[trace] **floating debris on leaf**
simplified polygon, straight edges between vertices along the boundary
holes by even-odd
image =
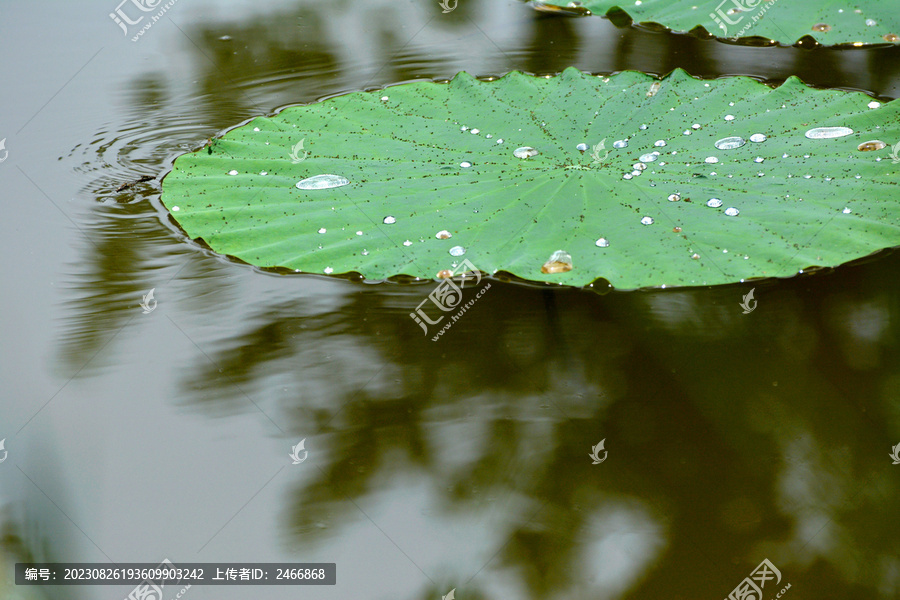
[[[330,174],[323,174],[307,178],[297,182],[296,187],[299,189],[308,190],[329,189],[344,186],[350,183],[348,179],[342,176]]]
[[[553,253],[549,259],[541,268],[541,272],[545,274],[551,274],[571,271],[573,267],[572,256],[563,250],[558,250]]]

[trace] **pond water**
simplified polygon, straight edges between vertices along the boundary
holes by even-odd
[[[849,265],[787,279],[703,288],[618,292],[529,287],[499,280],[435,343],[408,317],[435,284],[358,283],[321,276],[270,275],[216,256],[181,236],[159,203],[159,180],[176,157],[235,124],[287,105],[418,78],[449,78],[462,69],[482,77],[516,70],[555,74],[569,65],[598,74],[631,69],[663,74],[678,66],[701,78],[743,73],[776,83],[793,74],[810,84],[866,91],[885,101],[900,96],[900,48],[841,50],[749,47],[613,25],[603,18],[549,18],[514,0],[462,0],[446,15],[436,1],[179,0],[134,42],[110,17],[116,0],[4,4],[1,28],[7,58],[0,65],[4,108],[0,125],[8,156],[0,165],[3,338],[0,403],[0,598],[123,599],[133,586],[14,586],[11,565],[18,562],[336,562],[335,586],[192,586],[184,599],[399,598],[550,598],[724,598],[766,559],[780,571],[764,598],[849,598],[900,598],[900,468],[888,456],[900,438],[900,254],[887,251]],[[752,288],[757,307],[746,315],[739,304]],[[143,176],[155,178],[116,191]],[[165,600],[181,592],[167,585]]]

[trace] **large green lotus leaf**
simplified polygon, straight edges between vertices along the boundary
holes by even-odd
[[[163,202],[190,237],[205,240],[213,250],[262,267],[280,267],[315,273],[358,273],[374,281],[402,274],[430,279],[467,261],[485,273],[504,271],[525,279],[582,286],[602,277],[618,288],[730,283],[752,277],[789,276],[808,266],[833,266],[900,243],[900,193],[897,185],[898,165],[891,144],[900,138],[900,100],[882,104],[861,93],[812,89],[793,77],[775,89],[743,76],[704,82],[677,70],[661,80],[634,71],[601,78],[569,68],[557,77],[537,77],[514,72],[494,81],[480,81],[462,72],[449,82],[414,82],[374,92],[355,92],[251,120],[200,151],[180,156],[163,184]],[[297,182],[324,173],[348,179],[348,186],[298,190]],[[542,267],[558,249],[572,255],[573,269],[543,274]],[[845,127],[854,133],[837,138],[809,139],[807,132],[818,127]],[[716,142],[729,137],[742,137],[741,147],[719,150]],[[516,149],[528,146],[540,154],[518,159]]]
[[[794,44],[804,37],[810,36],[822,45],[859,45],[893,43],[900,41],[900,7],[895,0],[857,0],[848,3],[844,0],[712,0],[701,2],[697,0],[586,0],[573,4],[562,0],[536,1],[531,3],[540,10],[558,10],[605,15],[612,11],[624,11],[634,22],[658,24],[675,31],[684,32],[700,27],[714,35],[725,38],[761,37],[787,45]]]

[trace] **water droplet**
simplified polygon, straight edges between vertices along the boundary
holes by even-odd
[[[346,178],[341,176],[330,174],[322,174],[301,180],[296,185],[297,188],[306,190],[329,189],[347,185],[351,182]]]
[[[609,241],[605,238],[599,238],[595,243],[596,246],[606,248],[604,247],[609,247]]]
[[[636,171],[642,171],[646,169],[647,165],[642,162],[638,162],[640,163],[635,163],[632,168]]]
[[[465,250],[462,246],[454,246],[449,250],[449,254],[456,257],[464,255],[466,251]]]
[[[472,163],[467,161],[464,161],[460,163],[460,167],[464,168],[468,168],[472,167]]]
[[[235,176],[233,175],[238,175],[238,171],[236,170],[231,170],[227,173],[230,175]]]
[[[541,268],[541,272],[545,274],[550,274],[566,272],[572,270],[573,267],[571,255],[562,250],[558,250],[553,253],[549,259]]]
[[[723,118],[727,121],[732,121],[736,118],[734,116],[729,114],[730,115],[727,115]]]
[[[669,195],[667,199],[671,202],[679,201],[682,199],[681,198],[680,194],[675,193],[670,195]]]
[[[849,207],[845,207],[842,211],[843,214],[849,214],[852,212],[850,208]]]
[[[385,224],[392,224],[396,223],[396,218],[392,216],[388,216],[384,217],[383,222]]]
[[[618,149],[625,148],[629,145],[628,144],[627,140],[618,140],[614,142],[613,143],[613,147]]]
[[[831,30],[831,26],[829,24],[823,23],[818,23],[814,25],[813,24],[812,29],[813,31],[822,32],[826,32]]]
[[[707,157],[705,160],[706,163],[711,164],[715,164],[719,162],[719,159],[716,157],[714,157],[710,156],[712,157]]]
[[[480,130],[476,128],[472,129],[471,129],[470,133],[473,134],[478,135],[476,134],[480,133]]]
[[[383,96],[380,98],[382,102],[385,102],[389,100],[389,97],[387,96]]]
[[[639,170],[633,170],[631,174],[634,177],[636,177],[641,175],[641,171]]]
[[[847,127],[821,127],[808,130],[804,135],[809,139],[828,139],[841,137],[853,134],[853,130]]]
[[[466,126],[461,126],[460,129],[461,132],[469,131],[467,130],[470,129]]]
[[[645,130],[649,127],[645,124],[641,124],[639,127],[640,130]]]
[[[691,127],[693,130],[697,130],[701,129],[701,125],[697,123],[696,123],[691,126]]]
[[[646,216],[641,219],[641,223],[645,225],[649,225],[653,223],[654,221],[651,217],[647,216]]]
[[[723,203],[720,199],[714,198],[711,199],[706,202],[707,206],[713,208],[717,208],[721,207]]]
[[[743,138],[739,137],[726,137],[715,142],[715,148],[722,150],[726,150],[735,149],[741,147],[747,143]]]
[[[265,176],[269,174],[268,173],[267,171],[261,171],[260,174],[261,176]]]
[[[583,152],[587,151],[588,147],[589,146],[585,143],[579,143],[576,147],[576,149],[582,152]]]
[[[691,257],[692,259],[696,260],[700,258],[699,254],[694,253]]]
[[[452,235],[449,231],[445,230],[440,230],[442,231],[437,232],[435,237],[438,239],[449,239],[453,236]]]
[[[666,141],[664,140],[659,140],[654,143],[654,146],[659,147],[663,147],[667,145]]]
[[[862,142],[858,147],[858,151],[875,151],[883,149],[887,146],[884,141],[878,140],[871,140],[873,141]]]
[[[358,236],[362,236],[363,234],[363,232],[361,231],[357,231],[356,234]]]
[[[870,27],[875,26],[877,25],[877,21],[874,21],[876,20],[869,18],[871,19],[866,19],[865,24]]]
[[[623,179],[629,180],[633,178],[633,176],[631,173],[627,173],[623,175]]]
[[[692,134],[692,130],[688,129],[683,132],[683,135],[687,136]]]
[[[640,156],[639,159],[642,163],[655,162],[659,156],[658,153],[648,153]]]
[[[765,159],[762,157],[756,157],[754,160],[755,163],[763,163]]]
[[[750,141],[756,143],[760,143],[766,141],[767,137],[766,135],[759,133],[757,133],[750,136]]]
[[[492,134],[486,134],[486,139],[491,139],[493,137]]]
[[[180,207],[176,206],[173,206],[172,209],[173,212],[177,212],[180,211]]]
[[[412,242],[409,240],[405,240],[403,243],[404,246],[408,246],[407,247],[412,245]]]
[[[737,208],[731,207],[729,208],[728,208],[724,211],[727,216],[736,216],[739,214],[739,210]]]
[[[515,149],[513,153],[516,158],[525,159],[538,155],[539,151],[532,147],[524,146]]]
[[[364,249],[361,254],[364,256],[367,256],[369,254],[368,250]]]
[[[497,144],[501,144],[503,143],[503,139],[501,138],[496,141]]]
[[[327,232],[326,228],[320,228],[318,231],[319,234],[323,234]]]
[[[871,109],[879,108],[881,105],[881,103],[876,101],[872,101],[866,106]]]
[[[325,274],[329,274],[333,273],[333,268],[329,267],[324,268],[324,272]]]

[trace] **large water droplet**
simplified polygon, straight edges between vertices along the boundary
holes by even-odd
[[[886,147],[887,145],[886,143],[880,140],[871,140],[873,141],[862,142],[858,147],[858,151],[875,151],[880,150]]]
[[[654,146],[659,147],[663,147],[667,145],[666,141],[664,140],[657,140],[654,144]]]
[[[760,143],[766,141],[767,137],[766,135],[759,133],[757,133],[750,136],[750,141],[756,143]]]
[[[670,195],[669,195],[667,199],[671,202],[679,201],[682,199],[681,198],[680,194],[675,193]]]
[[[853,134],[853,130],[847,127],[819,127],[808,130],[805,134],[806,137],[810,139],[828,139],[842,137]]]
[[[879,108],[881,105],[881,103],[876,101],[872,101],[866,106],[871,109]]]
[[[541,268],[541,273],[550,274],[566,272],[572,270],[573,266],[571,255],[562,250],[558,250],[553,253],[549,259]]]
[[[479,132],[480,134],[480,130],[476,128],[475,128],[470,131],[471,134],[476,134],[476,136]]]
[[[472,163],[467,161],[464,161],[460,163],[460,167],[465,168],[470,168],[472,165]]]
[[[513,153],[515,157],[522,159],[526,159],[535,156],[539,154],[539,151],[532,147],[524,146],[515,149]]]
[[[656,161],[659,155],[655,153],[650,153],[644,154],[639,157],[639,160],[643,163],[653,162]]]
[[[638,162],[633,165],[634,170],[639,172],[645,170],[648,166],[642,162]]]
[[[609,247],[609,241],[605,238],[599,238],[595,243],[596,246],[606,248],[604,247]]]
[[[392,224],[396,223],[396,221],[395,217],[391,216],[388,216],[384,217],[383,222],[385,224]]]
[[[692,124],[691,128],[694,130],[698,130],[701,129],[701,125],[697,123],[693,124]]]
[[[706,202],[707,206],[713,208],[717,208],[721,207],[723,203],[720,199],[714,198],[711,199]]]
[[[613,143],[613,147],[618,149],[625,148],[629,145],[628,144],[627,140],[618,140],[614,142]]]
[[[736,118],[734,116],[729,114],[730,115],[727,115],[723,118],[727,121],[732,121]]]
[[[456,257],[464,255],[466,251],[465,250],[462,246],[454,246],[449,250],[449,254]]]
[[[647,216],[646,216],[641,219],[641,223],[645,225],[649,225],[653,223],[654,221],[651,217]]]
[[[740,213],[738,209],[733,207],[729,207],[724,211],[727,216],[736,216]]]
[[[716,157],[707,157],[705,160],[706,163],[711,164],[715,164],[719,162],[718,158]]]
[[[726,150],[735,149],[741,147],[747,143],[743,138],[734,136],[735,137],[727,137],[716,141],[714,145],[718,149],[722,150]]]
[[[297,182],[296,187],[299,189],[309,190],[328,189],[349,185],[350,181],[346,177],[331,174],[323,174],[307,178]]]
[[[576,147],[576,149],[582,152],[583,152],[587,151],[588,147],[589,146],[585,143],[579,143]]]
[[[445,230],[440,230],[442,231],[437,232],[435,237],[438,239],[449,239],[453,236],[452,235],[449,231]]]

